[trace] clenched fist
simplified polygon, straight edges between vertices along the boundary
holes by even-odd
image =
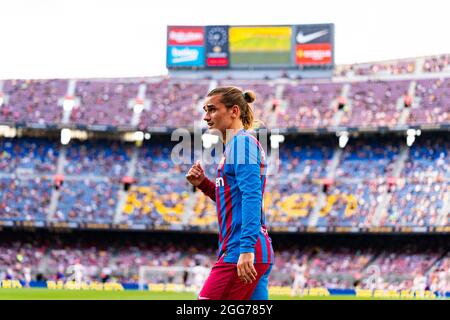
[[[186,175],[186,179],[194,186],[196,187],[200,185],[206,177],[203,168],[202,168],[199,160],[197,160],[193,166],[190,169]]]

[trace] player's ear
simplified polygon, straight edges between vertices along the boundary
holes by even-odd
[[[234,105],[230,108],[231,111],[231,115],[233,119],[235,118],[239,118],[240,114],[240,110],[238,105]]]

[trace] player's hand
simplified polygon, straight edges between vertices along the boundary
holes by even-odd
[[[254,260],[254,253],[244,253],[240,254],[239,259],[237,265],[237,269],[238,277],[244,282],[249,284],[256,280],[257,273],[255,268],[253,264]]]
[[[202,168],[199,160],[197,160],[193,166],[190,169],[186,175],[186,179],[194,186],[196,187],[200,185],[206,177],[203,168]]]

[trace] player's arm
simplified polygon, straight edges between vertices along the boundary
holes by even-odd
[[[215,185],[212,181],[205,177],[205,178],[202,182],[198,187],[202,192],[214,201],[216,201],[215,190]]]
[[[242,194],[242,221],[240,243],[240,257],[238,263],[238,275],[242,277],[245,282],[251,282],[256,279],[256,271],[253,265],[255,250],[255,246],[261,226],[260,220],[262,201],[262,196],[260,174],[260,166],[261,162],[260,153],[258,146],[254,140],[247,136],[238,136],[235,140],[233,147],[235,175],[238,186]]]

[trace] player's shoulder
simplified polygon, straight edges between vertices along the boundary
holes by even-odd
[[[259,146],[259,143],[257,139],[252,133],[245,131],[241,131],[241,132],[234,136],[234,140],[239,144],[240,143],[247,143],[251,145]]]

